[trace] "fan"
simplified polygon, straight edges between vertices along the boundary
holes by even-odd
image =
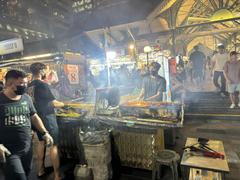
[[[192,8],[194,8],[191,14],[187,19],[188,22],[206,22],[222,20],[230,19],[238,17],[240,17],[240,13],[238,9],[240,4],[239,5],[239,0],[231,0],[226,1],[222,0],[215,1],[217,0],[202,0],[200,5],[199,2],[197,4],[195,3]],[[202,11],[202,14],[211,14],[209,17],[201,17],[201,15],[194,17],[195,14],[199,14],[199,10]]]
[[[234,13],[227,9],[219,9],[221,10],[217,10],[212,16],[208,18],[200,17],[188,17],[188,22],[194,22],[198,21],[196,22],[201,21],[201,22],[204,21],[204,22],[207,21],[205,22],[209,21],[213,21],[224,20],[233,18],[238,17],[239,17],[239,13]]]

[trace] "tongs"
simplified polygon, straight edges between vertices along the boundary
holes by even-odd
[[[203,139],[199,138],[198,143],[196,143],[192,145],[182,148],[185,149],[190,149],[191,152],[200,152],[204,155],[203,156],[207,157],[216,158],[224,159],[225,156],[221,153],[218,152],[207,146],[208,144],[207,145],[208,140],[207,139]],[[199,145],[199,147],[196,147],[196,145]]]

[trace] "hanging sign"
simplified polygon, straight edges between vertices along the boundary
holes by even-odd
[[[78,65],[76,65],[66,64],[64,70],[65,68],[65,73],[66,73],[70,82],[70,84],[79,84],[79,70]]]
[[[0,55],[4,55],[13,53],[18,52],[20,52],[24,50],[23,43],[22,39],[20,38],[13,38],[15,39],[11,39],[3,41],[0,42]]]
[[[82,58],[81,54],[78,53],[66,52],[64,54],[64,59],[67,61],[80,61],[83,57]]]
[[[0,81],[3,81],[6,73],[7,73],[7,69],[5,68],[1,68],[0,71]]]

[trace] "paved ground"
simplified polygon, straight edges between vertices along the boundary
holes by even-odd
[[[190,120],[186,120],[185,123],[184,128],[177,130],[177,136],[178,138],[176,142],[176,146],[172,147],[180,154],[182,153],[182,148],[184,144],[187,137],[204,137],[214,139],[222,140],[224,143],[225,149],[227,156],[230,168],[230,173],[226,177],[227,180],[239,180],[240,174],[240,131],[239,129],[240,125],[240,121],[216,120],[202,120],[192,119]],[[146,180],[151,179],[151,172],[147,171],[131,171],[128,175],[124,175],[120,180]],[[36,178],[36,172],[34,167],[31,175],[30,180],[34,180],[38,178]],[[170,176],[166,168],[166,176],[164,179],[169,180]],[[45,178],[47,180],[53,179],[51,174],[49,177]],[[0,175],[0,180],[4,180],[3,179]],[[47,160],[48,163],[48,157]]]

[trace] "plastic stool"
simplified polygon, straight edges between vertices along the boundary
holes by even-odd
[[[173,180],[178,180],[178,161],[180,160],[180,156],[175,151],[167,150],[163,150],[154,155],[153,164],[152,176],[152,180],[155,180],[156,178],[156,173],[157,175],[157,179],[160,179],[161,177],[161,167],[162,165],[169,166],[171,169]]]

